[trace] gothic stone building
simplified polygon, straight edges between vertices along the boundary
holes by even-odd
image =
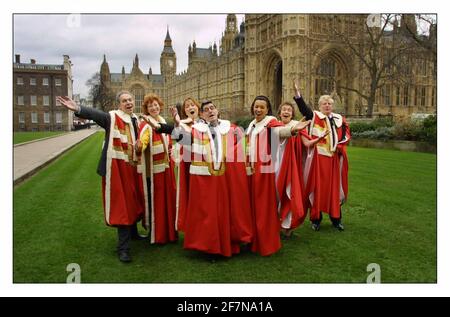
[[[13,66],[13,87],[14,91],[13,110],[13,131],[56,131],[60,130],[69,131],[73,128],[73,116],[72,112],[68,110],[56,101],[56,96],[62,95],[72,97],[72,86],[73,82],[72,77],[71,62],[68,55],[63,55],[63,64],[37,64],[35,60],[31,59],[30,63],[25,63],[21,62],[19,54],[16,54]]]
[[[104,59],[101,70],[102,79],[114,93],[122,89],[130,90],[136,97],[137,113],[145,93],[153,92],[163,97],[165,103],[171,105],[182,101],[188,96],[199,100],[210,99],[218,105],[224,118],[235,118],[249,115],[249,106],[256,95],[268,95],[276,109],[282,101],[292,101],[293,92],[292,81],[296,77],[305,100],[312,106],[316,108],[319,95],[330,94],[336,99],[335,110],[348,116],[364,116],[367,108],[366,101],[353,92],[335,87],[343,86],[361,90],[366,89],[369,77],[361,62],[351,52],[330,30],[332,26],[350,35],[351,41],[358,42],[364,35],[364,26],[368,15],[357,15],[245,14],[245,20],[238,29],[237,20],[235,14],[229,14],[226,19],[226,26],[218,48],[216,43],[208,48],[197,47],[195,41],[188,48],[188,68],[176,75],[176,55],[172,47],[172,42],[168,30],[160,60],[161,75],[152,74],[151,67],[147,75],[140,70],[137,55],[130,75],[125,73],[122,67],[122,74],[110,74],[108,65]],[[394,81],[379,90],[375,100],[374,115],[392,115],[396,117],[407,117],[414,113],[436,113],[436,83],[434,66],[432,59],[422,56],[419,60],[413,61],[409,60],[411,76],[405,81]],[[408,19],[415,25],[414,15]]]

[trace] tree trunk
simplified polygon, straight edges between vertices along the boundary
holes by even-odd
[[[371,92],[368,99],[367,98],[368,106],[366,117],[371,118],[373,115],[373,111],[375,99],[375,92]]]

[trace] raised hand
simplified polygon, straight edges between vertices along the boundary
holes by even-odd
[[[171,106],[170,105],[169,110],[173,118],[175,125],[176,126],[178,127],[180,123],[181,120],[176,107],[175,106]]]
[[[59,102],[68,109],[72,111],[79,111],[79,106],[70,98],[66,96],[57,96],[56,99]]]
[[[293,83],[293,87],[295,92],[295,96],[299,98],[300,96],[301,98],[301,95],[296,81],[294,78]]]

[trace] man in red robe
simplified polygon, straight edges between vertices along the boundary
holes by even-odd
[[[311,139],[321,139],[314,146],[310,148],[305,165],[305,178],[307,182],[306,189],[308,193],[308,199],[307,201],[310,205],[310,216],[313,230],[319,231],[322,218],[322,212],[328,213],[334,227],[341,231],[345,230],[342,222],[341,205],[347,200],[348,188],[348,160],[346,152],[346,146],[350,140],[351,136],[349,127],[344,117],[338,114],[333,112],[333,99],[328,95],[324,95],[319,98],[319,111],[312,111],[305,103],[298,90],[297,86],[294,84],[296,92],[294,99],[305,118],[312,121],[308,131]]]
[[[105,129],[105,140],[97,171],[102,178],[102,187],[105,222],[108,226],[118,227],[118,242],[117,249],[120,262],[131,262],[129,243],[130,239],[144,239],[137,232],[136,222],[142,218],[145,211],[144,184],[143,173],[145,167],[141,166],[140,159],[136,154],[135,149],[138,129],[137,122],[137,116],[133,114],[134,100],[131,94],[126,91],[121,91],[117,95],[118,110],[113,110],[108,113],[92,108],[80,106],[68,97],[57,97],[58,101],[69,110],[74,111],[77,116],[86,119],[94,120],[100,126]]]
[[[191,131],[192,141],[192,158],[190,168],[190,181],[188,207],[189,211],[186,215],[185,224],[184,248],[202,251],[206,253],[227,256],[240,252],[240,244],[251,243],[253,234],[249,192],[247,184],[243,147],[239,141],[243,141],[243,133],[228,121],[218,119],[218,110],[212,102],[206,101],[201,104],[201,114],[205,122],[199,122],[194,124]]]

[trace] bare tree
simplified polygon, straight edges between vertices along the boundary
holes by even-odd
[[[405,74],[410,71],[409,59],[409,55],[415,45],[408,39],[399,32],[396,32],[398,16],[391,14],[384,14],[378,16],[376,25],[367,21],[364,25],[364,33],[361,38],[355,39],[354,33],[350,32],[342,32],[335,27],[333,29],[334,35],[343,43],[356,58],[367,72],[368,76],[368,85],[362,88],[337,85],[340,88],[354,92],[367,101],[367,117],[372,117],[377,91],[387,83],[395,80],[401,80],[405,79]]]
[[[89,90],[89,95],[93,102],[94,107],[103,110],[101,111],[106,111],[110,110],[110,106],[114,104],[114,97],[110,90],[106,86],[102,81],[99,72],[93,74],[91,78],[86,81],[86,85],[90,87]]]
[[[428,52],[427,56],[432,60],[434,65],[433,72],[436,77],[437,71],[437,22],[436,15],[424,14],[416,14],[416,20],[418,23],[418,28],[416,31],[413,26],[409,24],[405,24],[406,35],[413,39],[418,46],[422,48],[427,52]]]

